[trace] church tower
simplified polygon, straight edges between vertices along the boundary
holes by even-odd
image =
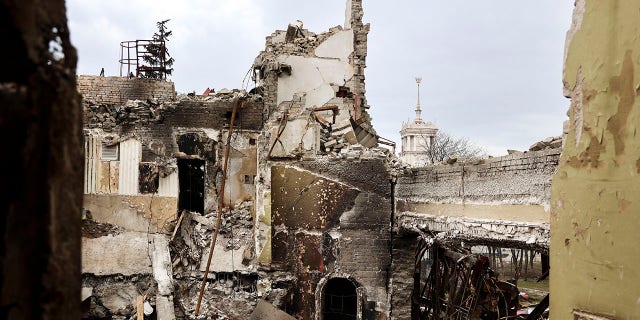
[[[417,90],[417,103],[415,113],[415,119],[411,122],[402,123],[402,128],[400,132],[401,136],[401,145],[402,145],[400,157],[403,162],[412,166],[419,166],[429,164],[428,151],[431,146],[434,142],[438,129],[433,123],[424,121],[421,114],[420,95],[420,85],[422,78],[416,76]]]

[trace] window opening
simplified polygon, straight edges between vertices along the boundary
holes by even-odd
[[[204,213],[204,187],[205,161],[197,159],[178,159],[178,166],[179,188],[179,195],[178,204],[179,210],[188,210],[194,212]]]

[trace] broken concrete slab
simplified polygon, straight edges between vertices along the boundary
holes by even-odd
[[[81,294],[81,301],[84,301],[89,298],[93,295],[93,288],[91,287],[82,287]]]
[[[156,308],[157,320],[175,320],[175,314],[173,296],[166,296],[156,295]]]
[[[167,236],[160,234],[153,235],[153,247],[154,247],[152,255],[153,274],[158,286],[158,291],[160,295],[166,296],[171,295],[173,291],[172,273],[172,266]]]
[[[241,245],[238,249],[230,250],[226,250],[226,243],[232,240],[224,237],[223,237],[219,237],[216,242],[210,267],[210,271],[215,272],[229,272],[249,270],[248,266],[242,264],[243,258],[243,252],[247,249],[247,245]],[[209,254],[209,247],[208,247],[202,251],[200,266],[200,272],[205,270]],[[212,277],[211,272],[209,277]]]
[[[139,296],[136,286],[133,284],[121,284],[117,285],[114,285],[104,288],[100,300],[101,304],[108,309],[111,314],[120,315],[126,315],[131,313],[131,310],[135,310],[137,297]]]
[[[91,238],[82,238],[82,272],[97,275],[105,275],[120,274],[124,275],[145,274],[152,273],[150,256],[152,250],[150,242],[151,238],[148,234],[139,232],[124,232],[119,234],[90,239]]]
[[[252,320],[295,320],[296,318],[282,311],[274,306],[270,303],[264,300],[261,300],[256,307],[251,315],[249,319]]]

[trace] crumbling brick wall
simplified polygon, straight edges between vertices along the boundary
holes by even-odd
[[[118,77],[116,76],[106,77],[86,75],[81,75],[77,77],[78,89],[84,100],[110,104],[123,104],[128,100],[144,100],[153,99],[161,103],[175,99],[176,95],[174,83],[169,81],[161,81],[150,79]]]
[[[324,301],[322,282],[334,277],[348,278],[357,283],[362,293],[361,300],[364,319],[388,319],[388,277],[390,270],[390,252],[391,186],[389,169],[384,158],[345,160],[318,159],[275,165],[272,169],[271,183],[272,187],[272,269],[293,273],[296,280],[289,289],[298,303],[290,306],[292,313],[303,319],[313,319],[321,312]]]
[[[352,86],[362,99],[359,103],[362,107],[362,115],[369,117],[368,113],[363,111],[368,107],[365,96],[366,91],[365,86],[365,75],[367,48],[368,33],[370,29],[370,24],[364,24],[362,19],[364,15],[363,5],[361,0],[351,0],[351,20],[350,18],[351,27],[354,31],[354,52],[351,57],[351,63],[354,67],[354,76]]]
[[[550,179],[556,170],[561,152],[560,148],[531,152],[521,153],[475,161],[471,163],[458,163],[451,165],[443,164],[420,168],[407,169],[403,174],[399,176],[397,188],[398,206],[398,211],[411,211],[411,204],[422,203],[511,204],[529,204],[548,205],[549,201],[551,184]]]
[[[254,136],[254,132],[262,129],[263,111],[262,97],[255,95],[248,95],[241,100],[236,99],[244,93],[237,91],[206,96],[190,97],[183,96],[178,100],[165,101],[149,98],[143,101],[127,100],[123,103],[112,103],[108,99],[95,101],[84,99],[84,127],[91,130],[89,134],[97,134],[111,137],[110,141],[117,141],[132,138],[140,141],[142,148],[142,162],[154,162],[160,165],[163,172],[173,172],[176,157],[193,156],[206,160],[206,191],[205,212],[213,211],[216,204],[216,180],[220,162],[223,155],[221,142],[223,132],[229,125],[234,103],[238,100],[235,127],[237,133]],[[138,79],[160,94],[169,97],[173,92],[173,86],[167,87],[165,81]],[[111,86],[108,82],[100,81],[99,77],[90,77],[93,87],[86,87],[87,95],[97,97],[96,92],[107,92]],[[179,141],[186,135],[194,136],[194,143],[199,145],[197,154],[181,149]],[[171,167],[165,171],[165,166]]]

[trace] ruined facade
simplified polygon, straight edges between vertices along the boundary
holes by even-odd
[[[610,196],[611,212],[626,212],[634,207],[627,195],[635,186],[624,173],[635,165],[632,138],[633,100],[626,90],[633,86],[633,50],[626,50],[618,72],[605,81],[578,67],[598,56],[576,54],[567,56],[567,94],[572,97],[571,121],[567,129],[567,147],[561,157],[561,138],[537,142],[528,152],[493,158],[422,167],[401,165],[382,143],[370,124],[364,86],[367,26],[362,23],[362,1],[347,1],[346,24],[316,35],[297,22],[267,37],[265,50],[253,61],[254,90],[225,90],[200,96],[177,96],[171,82],[78,76],[78,89],[84,97],[85,177],[84,182],[83,299],[88,317],[110,316],[123,319],[140,312],[155,313],[159,319],[194,319],[202,279],[206,279],[199,318],[259,319],[268,313],[300,319],[422,319],[438,314],[471,318],[516,313],[518,288],[501,280],[490,269],[487,260],[471,252],[477,245],[521,248],[552,256],[551,283],[551,311],[559,318],[604,316],[634,317],[633,301],[616,310],[592,302],[590,296],[568,293],[591,280],[581,273],[620,278],[615,283],[633,298],[632,289],[620,283],[634,278],[623,270],[635,264],[634,258],[622,258],[606,272],[582,262],[589,251],[626,246],[634,240],[621,224],[591,211],[600,204],[584,200],[584,195],[598,188],[598,197]],[[571,43],[582,40],[579,25],[595,22],[596,9],[578,1]],[[606,125],[589,118],[594,97],[619,106]],[[208,277],[204,275],[218,214],[222,220]],[[621,184],[606,188],[600,184],[608,173],[620,174]],[[604,236],[592,234],[589,219],[609,228]],[[595,174],[600,182],[582,184],[575,181]],[[609,90],[585,89],[586,82]],[[601,296],[609,284],[594,286]],[[618,47],[636,44],[631,37]],[[419,106],[415,123],[422,121]],[[590,240],[605,238],[593,247]]]
[[[300,319],[324,319],[339,314],[360,319],[388,319],[391,313],[388,308],[392,198],[390,151],[377,147],[378,137],[370,124],[364,88],[367,25],[363,24],[361,1],[348,1],[345,27],[339,25],[322,34],[311,33],[298,23],[267,37],[266,49],[257,56],[253,67],[256,86],[250,93],[239,90],[225,90],[200,96],[177,96],[170,82],[112,77],[78,76],[78,89],[84,98],[85,168],[83,250],[83,284],[91,318],[103,314],[124,318],[138,311],[133,302],[142,299],[161,318],[193,318],[201,280],[204,276],[214,225],[222,201],[222,222],[199,315],[208,318],[246,319],[261,298]]]

